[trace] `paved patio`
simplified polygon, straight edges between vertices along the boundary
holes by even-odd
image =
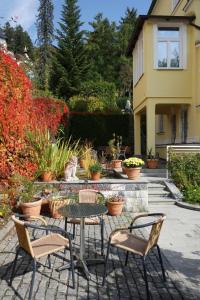
[[[148,278],[152,299],[200,299],[199,293],[200,275],[199,269],[200,261],[200,223],[199,212],[191,211],[180,208],[173,205],[159,206],[154,205],[150,207],[150,211],[158,211],[167,213],[167,220],[164,226],[161,234],[160,245],[164,255],[164,263],[167,275],[167,283],[163,283],[158,258],[156,252],[152,252],[147,262]],[[90,267],[91,279],[89,282],[76,270],[76,289],[70,287],[72,281],[68,277],[68,271],[65,270],[59,273],[55,269],[64,263],[57,255],[52,257],[53,268],[49,270],[46,259],[41,259],[36,278],[34,288],[34,295],[33,299],[37,300],[48,299],[82,299],[146,299],[145,286],[142,274],[142,265],[139,257],[130,256],[128,266],[124,267],[125,254],[124,252],[113,249],[110,257],[107,280],[104,288],[101,286],[103,269],[102,265],[94,267]],[[30,262],[29,258],[19,257],[17,273],[13,282],[13,288],[8,287],[7,280],[9,279],[11,263],[14,257],[17,240],[16,235],[13,233],[0,243],[0,299],[26,299],[30,287],[29,283],[31,278],[30,266]],[[86,243],[87,254],[91,257],[98,256],[100,252],[100,236],[98,226],[87,226]],[[105,234],[107,239],[110,232],[117,227],[127,226],[132,218],[131,214],[126,213],[119,217],[115,217],[105,216],[106,222]],[[48,223],[64,228],[64,222],[61,220],[48,219]],[[77,251],[79,251],[79,226],[77,226],[77,232],[76,239],[74,244]],[[144,236],[147,232],[140,232]]]

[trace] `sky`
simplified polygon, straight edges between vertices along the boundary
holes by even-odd
[[[88,23],[92,21],[97,13],[102,12],[104,17],[107,17],[110,21],[114,21],[119,22],[120,18],[124,15],[127,7],[137,9],[138,14],[146,14],[150,5],[151,0],[78,0],[78,5],[81,11],[81,21],[84,22],[83,29],[91,29]],[[4,24],[5,22],[10,20],[12,25],[21,24],[24,29],[29,33],[34,43],[36,39],[36,31],[35,24],[38,6],[39,6],[39,0],[0,0],[0,26]],[[62,9],[62,5],[64,2],[64,0],[53,0],[54,8],[54,22],[56,27],[59,20]],[[11,20],[14,18],[15,21]]]

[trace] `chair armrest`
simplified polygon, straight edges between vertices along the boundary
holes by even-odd
[[[140,214],[138,215],[134,218],[133,219],[130,224],[130,228],[136,220],[140,218],[147,217],[151,217],[155,216],[159,217],[157,216],[162,217],[166,216],[162,213],[143,213],[145,214]],[[155,221],[153,221],[152,225],[157,222]]]
[[[41,230],[46,231],[47,235],[50,232],[61,232],[70,242],[71,244],[71,235],[66,231],[65,230],[58,227],[57,228],[53,228],[50,226],[46,226],[44,225],[40,226],[31,224],[27,222],[25,222],[25,227],[30,228],[37,229]]]
[[[46,220],[39,216],[40,217],[31,216],[30,215],[29,220],[38,220],[42,222],[46,227],[47,225],[47,224]]]
[[[114,235],[118,232],[123,231],[127,231],[132,232],[132,230],[137,229],[143,228],[146,227],[151,226],[155,223],[153,220],[152,222],[144,223],[145,224],[132,225],[128,227],[120,228],[118,228],[111,232],[110,237],[109,235],[109,240],[111,239],[113,235]]]

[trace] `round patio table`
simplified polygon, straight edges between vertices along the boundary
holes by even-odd
[[[107,209],[105,205],[93,203],[79,203],[75,204],[69,204],[59,209],[59,212],[66,218],[80,218],[80,252],[79,257],[75,263],[75,265],[83,270],[88,280],[90,279],[90,274],[86,265],[91,264],[103,263],[106,261],[103,259],[86,259],[85,256],[85,218],[92,217],[100,216],[106,213],[107,213]],[[68,267],[62,266],[59,270],[62,270]]]

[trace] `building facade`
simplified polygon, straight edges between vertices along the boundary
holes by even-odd
[[[136,27],[131,39],[128,50],[128,55],[133,57],[133,99],[134,121],[134,140],[135,154],[146,153],[148,149],[152,149],[153,153],[159,153],[160,157],[165,158],[166,152],[166,145],[175,144],[200,144],[200,0],[153,0],[147,15],[143,15],[139,16]]]

